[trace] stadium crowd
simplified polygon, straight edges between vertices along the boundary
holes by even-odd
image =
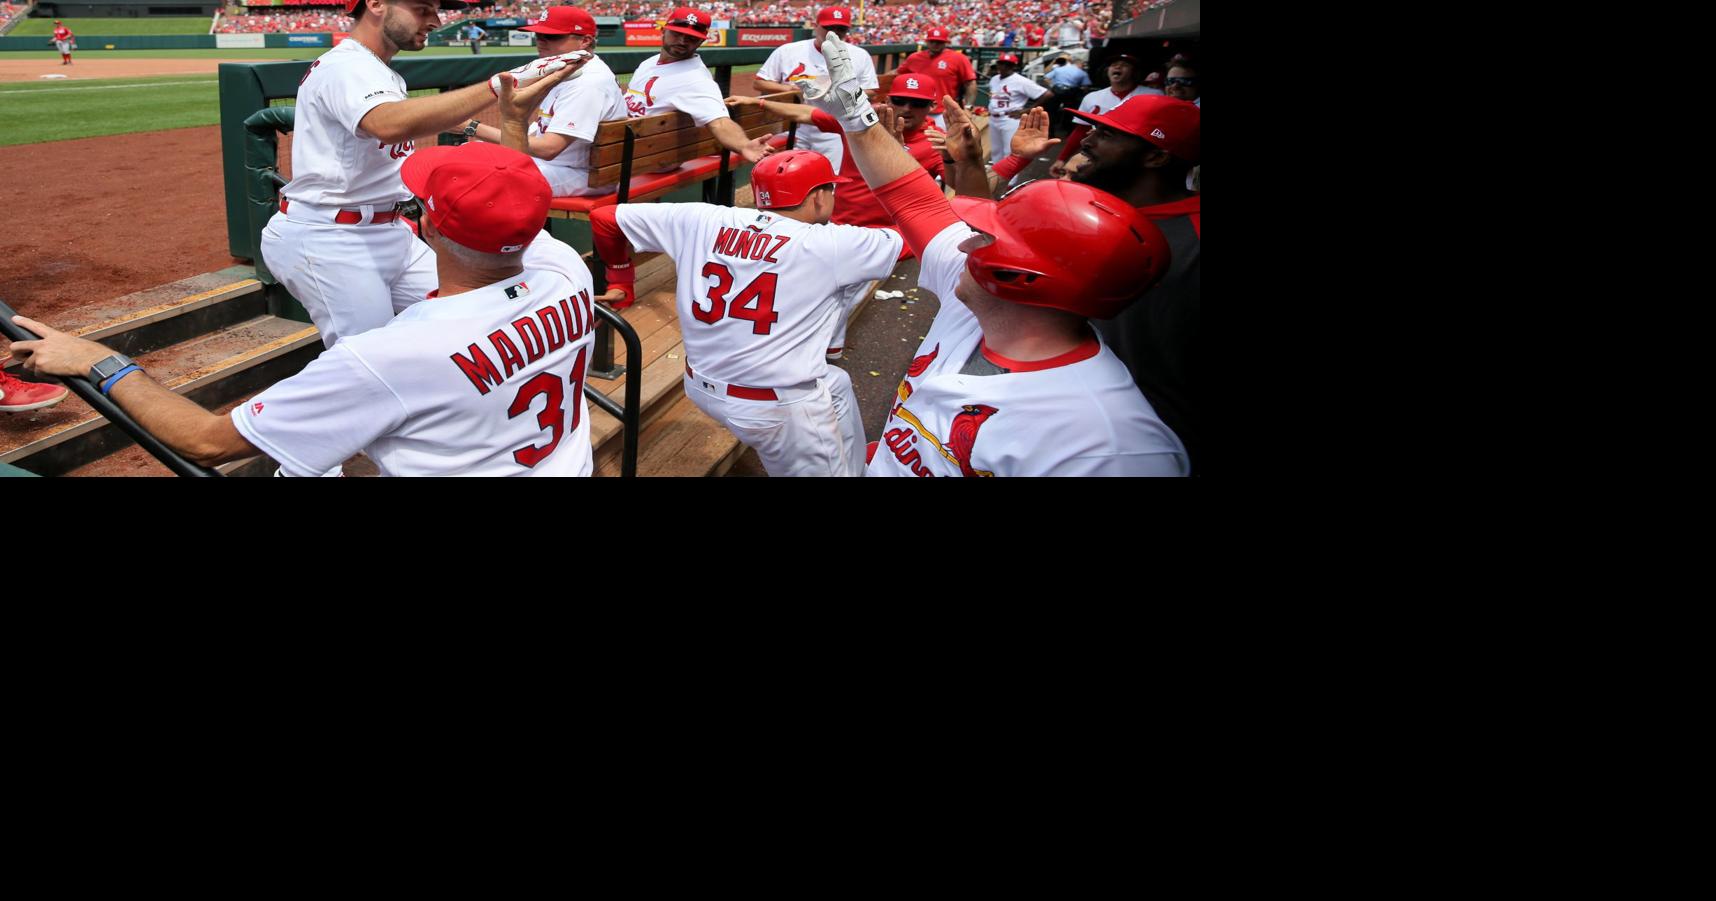
[[[1110,0],[952,0],[948,2],[895,2],[866,5],[858,16],[862,21],[854,31],[854,40],[863,43],[916,43],[930,26],[939,25],[951,29],[954,46],[1092,46],[1101,42],[1113,17]],[[232,5],[222,16],[215,33],[349,32],[353,21],[336,6],[294,7],[285,13],[277,6],[248,8]],[[808,26],[818,8],[812,3],[773,0],[759,3],[703,2],[691,4],[710,13],[713,18],[753,26]],[[615,16],[631,21],[662,19],[677,4],[671,0],[640,2],[636,0],[596,0],[578,4],[595,16]],[[553,2],[501,3],[440,13],[443,23],[450,23],[469,18],[535,18]],[[1121,10],[1144,4],[1122,0]]]
[[[0,3],[0,27],[4,27],[7,24],[16,16],[26,11],[26,4],[17,4],[9,2]]]

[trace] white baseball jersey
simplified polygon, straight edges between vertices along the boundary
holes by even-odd
[[[1016,72],[1005,78],[998,76],[991,77],[989,84],[989,100],[988,109],[992,116],[1003,115],[1022,108],[1031,100],[1046,94],[1049,90]]]
[[[873,476],[1182,476],[1189,470],[1184,448],[1138,390],[1124,364],[1093,334],[1090,342],[1057,359],[1024,363],[1002,359],[983,349],[988,363],[1010,371],[986,375],[960,374],[984,339],[977,319],[953,293],[965,268],[966,254],[956,248],[974,232],[957,222],[933,238],[921,261],[920,284],[941,298],[940,310],[898,390],[897,399],[867,473]]]
[[[389,208],[411,196],[399,177],[403,160],[415,150],[411,139],[397,144],[384,143],[359,130],[359,123],[371,109],[384,103],[407,100],[407,82],[356,40],[345,40],[315,61],[300,84],[297,95],[292,153],[293,179],[280,191],[288,201],[351,209],[366,204]]]
[[[814,40],[805,40],[777,47],[756,74],[758,78],[793,86],[802,81],[819,81],[825,85],[830,81],[826,59],[814,46]],[[815,151],[829,158],[836,172],[840,171],[845,152],[841,134],[825,132],[811,124],[801,124],[797,131],[796,147]],[[880,87],[872,58],[860,47],[848,44],[848,51],[862,87],[869,89]],[[821,101],[808,101],[838,118],[843,113],[838,104]]]
[[[699,56],[694,55],[691,59],[662,65],[659,56],[651,56],[632,73],[624,98],[628,114],[632,119],[674,110],[686,113],[701,127],[718,118],[731,118],[722,96],[710,72]]]
[[[562,194],[561,186],[582,177],[582,185],[587,185],[591,143],[601,122],[628,118],[627,108],[615,75],[600,58],[589,60],[579,72],[579,78],[564,81],[548,94],[530,122],[528,134],[533,138],[550,133],[570,136],[574,141],[553,160],[535,159],[538,166],[556,189],[556,194]]]
[[[620,205],[616,221],[636,250],[665,252],[677,263],[677,309],[688,362],[701,375],[727,383],[760,388],[791,387],[823,375],[827,367],[825,356],[836,318],[847,314],[841,300],[847,287],[890,275],[903,244],[898,232],[844,225],[803,223],[765,211],[693,203]]]
[[[1107,88],[1087,94],[1079,106],[1079,111],[1098,114],[1109,112],[1131,97],[1150,92],[1142,87],[1136,87],[1130,92],[1124,96],[1116,95],[1112,85]],[[1090,123],[1078,123],[1087,125]]]
[[[595,331],[590,272],[576,252],[542,232],[523,253],[524,273],[474,291],[416,304],[382,327],[343,339],[299,373],[262,392],[230,415],[240,433],[294,476],[314,476],[329,471],[359,451],[366,451],[384,475],[587,476],[593,471],[588,416],[583,390]]]

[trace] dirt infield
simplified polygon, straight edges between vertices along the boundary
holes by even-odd
[[[217,74],[220,62],[255,62],[255,60],[181,59],[108,59],[94,58],[79,60],[74,53],[72,66],[63,66],[58,59],[40,59],[28,60],[0,59],[0,81],[38,81],[45,75],[64,75],[69,80],[79,80],[167,75]]]
[[[23,313],[52,323],[55,314],[91,301],[108,299],[235,264],[228,254],[218,128],[212,126],[0,148],[0,209],[8,211],[7,222],[0,234],[0,296]]]

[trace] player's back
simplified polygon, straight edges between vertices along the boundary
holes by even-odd
[[[697,204],[643,204],[618,207],[618,223],[639,251],[662,250],[674,260],[677,270],[676,301],[688,363],[702,375],[728,383],[782,388],[821,376],[826,370],[826,347],[837,317],[845,315],[841,289],[885,276],[893,267],[902,241],[895,232],[850,226],[806,224],[768,211]]]
[[[386,475],[587,476],[593,471],[588,411],[583,393],[596,327],[589,272],[575,251],[542,233],[525,252],[525,271],[515,278],[449,298],[434,298],[409,308],[386,327],[348,338],[335,346],[355,355],[394,394],[403,410],[404,422],[369,445],[368,452]]]

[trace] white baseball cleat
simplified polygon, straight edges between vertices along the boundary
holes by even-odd
[[[844,41],[836,33],[830,32],[824,38],[822,52],[828,64],[831,87],[829,92],[830,98],[840,108],[843,127],[848,132],[863,131],[878,123],[878,116],[872,108],[858,77]]]

